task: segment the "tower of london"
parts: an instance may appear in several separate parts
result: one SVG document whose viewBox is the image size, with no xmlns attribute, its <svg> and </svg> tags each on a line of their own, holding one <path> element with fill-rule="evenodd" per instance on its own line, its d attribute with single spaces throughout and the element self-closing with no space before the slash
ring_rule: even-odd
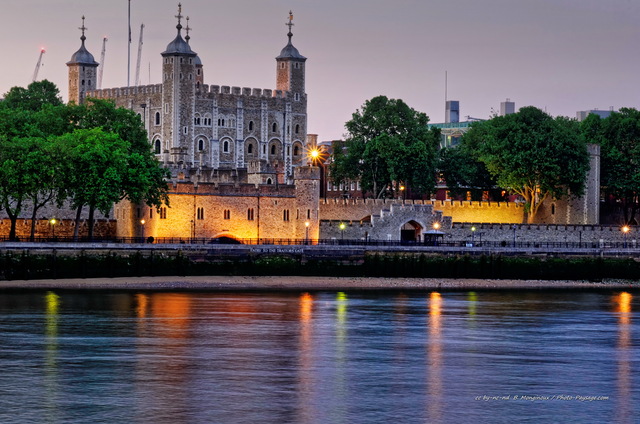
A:
<svg viewBox="0 0 640 424">
<path fill-rule="evenodd" d="M 236 87 L 205 83 L 205 66 L 192 47 L 188 17 L 185 29 L 182 25 L 183 17 L 180 5 L 175 36 L 160 55 L 162 63 L 162 83 L 144 86 L 96 89 L 96 72 L 98 64 L 85 47 L 84 18 L 80 48 L 67 64 L 69 71 L 69 102 L 81 103 L 88 98 L 111 99 L 118 106 L 133 110 L 140 115 L 148 134 L 151 147 L 160 163 L 171 171 L 170 207 L 155 213 L 147 207 L 122 203 L 115 206 L 114 216 L 118 221 L 118 236 L 135 236 L 143 229 L 146 236 L 163 237 L 177 236 L 250 238 L 318 236 L 318 172 L 308 165 L 305 153 L 307 132 L 307 96 L 305 92 L 305 73 L 306 59 L 292 43 L 293 14 L 289 14 L 287 43 L 276 58 L 275 89 Z"/>
</svg>

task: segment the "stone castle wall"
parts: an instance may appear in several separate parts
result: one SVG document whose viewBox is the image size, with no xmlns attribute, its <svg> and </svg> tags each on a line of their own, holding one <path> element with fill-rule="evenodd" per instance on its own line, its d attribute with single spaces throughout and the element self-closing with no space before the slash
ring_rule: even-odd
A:
<svg viewBox="0 0 640 424">
<path fill-rule="evenodd" d="M 52 225 L 49 219 L 39 219 L 36 224 L 35 238 L 71 237 L 73 236 L 75 225 L 75 219 L 56 219 L 56 223 Z M 116 221 L 107 219 L 96 219 L 94 222 L 94 237 L 114 237 L 116 234 Z M 31 233 L 31 219 L 17 219 L 16 234 L 20 240 L 28 240 Z M 11 223 L 9 219 L 0 219 L 0 235 L 4 237 L 8 237 Z M 88 221 L 83 220 L 80 222 L 79 235 L 81 237 L 88 236 Z"/>
<path fill-rule="evenodd" d="M 524 219 L 524 208 L 521 203 L 509 202 L 450 201 L 424 200 L 405 200 L 404 203 L 410 205 L 431 205 L 434 211 L 440 212 L 443 216 L 451 217 L 452 222 L 471 222 L 478 223 L 485 222 L 522 223 Z M 322 220 L 336 220 L 359 221 L 380 213 L 384 209 L 388 209 L 391 204 L 403 203 L 403 200 L 391 199 L 320 199 L 320 215 Z"/>
</svg>

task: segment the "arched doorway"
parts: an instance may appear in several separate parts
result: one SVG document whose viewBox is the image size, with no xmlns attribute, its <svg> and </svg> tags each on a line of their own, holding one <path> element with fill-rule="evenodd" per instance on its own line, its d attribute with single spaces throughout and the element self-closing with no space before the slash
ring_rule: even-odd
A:
<svg viewBox="0 0 640 424">
<path fill-rule="evenodd" d="M 422 226 L 415 221 L 411 220 L 404 224 L 401 228 L 401 242 L 416 242 L 420 240 L 420 235 L 422 231 Z"/>
</svg>

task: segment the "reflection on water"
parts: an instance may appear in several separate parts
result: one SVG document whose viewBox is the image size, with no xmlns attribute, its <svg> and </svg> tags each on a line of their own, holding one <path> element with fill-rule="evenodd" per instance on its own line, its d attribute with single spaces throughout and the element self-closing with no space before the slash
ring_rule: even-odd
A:
<svg viewBox="0 0 640 424">
<path fill-rule="evenodd" d="M 623 292 L 613 297 L 615 306 L 614 310 L 618 315 L 618 340 L 617 349 L 618 373 L 617 378 L 618 394 L 618 406 L 616 410 L 616 422 L 632 422 L 630 403 L 632 400 L 632 395 L 631 391 L 632 385 L 632 334 L 631 330 L 632 296 L 629 292 Z"/>
<path fill-rule="evenodd" d="M 442 297 L 440 293 L 432 292 L 429 299 L 429 326 L 428 349 L 428 388 L 427 405 L 429 422 L 441 422 L 442 418 L 442 336 L 441 331 Z"/>
<path fill-rule="evenodd" d="M 261 294 L 161 293 L 46 293 L 0 295 L 0 423 L 87 423 L 353 423 L 600 422 L 638 423 L 640 347 L 637 313 L 640 299 L 636 292 L 448 292 L 380 294 L 342 293 Z"/>
</svg>

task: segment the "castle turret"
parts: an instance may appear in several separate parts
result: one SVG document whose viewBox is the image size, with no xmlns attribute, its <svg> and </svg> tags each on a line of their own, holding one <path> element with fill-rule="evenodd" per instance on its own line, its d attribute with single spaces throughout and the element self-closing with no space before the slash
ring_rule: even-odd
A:
<svg viewBox="0 0 640 424">
<path fill-rule="evenodd" d="M 301 55 L 297 49 L 292 44 L 292 34 L 291 29 L 293 25 L 293 15 L 290 11 L 289 22 L 285 25 L 289 26 L 288 39 L 288 44 L 282 50 L 280 54 L 276 59 L 277 63 L 277 90 L 288 91 L 293 92 L 297 101 L 304 95 L 305 89 L 305 63 L 307 58 Z"/>
<path fill-rule="evenodd" d="M 181 32 L 182 28 L 181 21 L 182 17 L 181 10 L 181 5 L 179 5 L 177 31 L 177 35 L 174 39 L 161 54 L 163 58 L 163 112 L 164 116 L 162 129 L 164 144 L 163 152 L 166 152 L 164 161 L 179 164 L 186 162 L 193 151 L 193 120 L 195 103 L 194 99 L 197 55 L 182 37 Z"/>
<path fill-rule="evenodd" d="M 86 91 L 96 90 L 97 70 L 98 64 L 91 53 L 85 48 L 85 32 L 87 29 L 84 24 L 85 17 L 83 15 L 82 20 L 82 27 L 79 28 L 82 32 L 80 49 L 73 54 L 70 61 L 66 63 L 69 68 L 69 102 L 79 104 L 83 103 Z"/>
</svg>

